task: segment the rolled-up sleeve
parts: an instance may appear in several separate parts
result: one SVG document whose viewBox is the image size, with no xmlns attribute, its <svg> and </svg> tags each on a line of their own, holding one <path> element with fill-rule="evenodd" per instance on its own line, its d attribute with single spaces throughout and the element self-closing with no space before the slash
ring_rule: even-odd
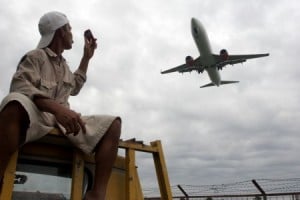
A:
<svg viewBox="0 0 300 200">
<path fill-rule="evenodd" d="M 74 75 L 74 78 L 75 86 L 72 91 L 71 94 L 73 96 L 77 95 L 80 91 L 86 81 L 87 78 L 85 73 L 83 72 L 79 69 L 75 71 L 73 75 Z"/>
<path fill-rule="evenodd" d="M 47 98 L 51 98 L 50 97 L 46 92 L 41 90 L 38 88 L 40 84 L 41 77 L 40 76 L 40 71 L 41 59 L 40 59 L 35 55 L 30 55 L 30 54 L 23 57 L 18 66 L 17 70 L 14 75 L 12 79 L 10 88 L 10 92 L 16 92 L 21 93 L 27 96 L 31 99 L 33 100 L 34 97 L 39 96 Z"/>
</svg>

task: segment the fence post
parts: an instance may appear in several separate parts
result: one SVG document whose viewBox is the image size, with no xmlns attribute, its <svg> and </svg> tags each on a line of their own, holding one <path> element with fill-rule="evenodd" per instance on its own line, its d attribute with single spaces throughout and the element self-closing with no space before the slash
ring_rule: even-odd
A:
<svg viewBox="0 0 300 200">
<path fill-rule="evenodd" d="M 267 200 L 267 197 L 265 192 L 256 181 L 256 180 L 253 179 L 252 182 L 255 186 L 261 193 L 263 197 L 264 200 Z"/>
<path fill-rule="evenodd" d="M 180 185 L 177 185 L 177 186 L 184 195 L 186 198 L 186 200 L 189 200 L 189 196 L 185 191 Z"/>
</svg>

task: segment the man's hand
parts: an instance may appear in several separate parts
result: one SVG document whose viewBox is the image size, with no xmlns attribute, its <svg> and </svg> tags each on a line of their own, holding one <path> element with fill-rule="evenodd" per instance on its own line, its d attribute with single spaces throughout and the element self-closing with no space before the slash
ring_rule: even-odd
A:
<svg viewBox="0 0 300 200">
<path fill-rule="evenodd" d="M 79 112 L 78 114 L 74 111 L 64 107 L 63 109 L 59 109 L 61 110 L 55 114 L 55 116 L 57 120 L 66 130 L 66 134 L 71 134 L 77 135 L 79 132 L 81 128 L 84 134 L 85 132 L 86 134 L 85 123 L 81 120 Z"/>
<path fill-rule="evenodd" d="M 98 40 L 93 38 L 87 39 L 89 38 L 84 38 L 85 40 L 84 49 L 84 53 L 83 58 L 88 59 L 92 58 L 92 57 L 94 54 L 94 52 L 97 47 L 97 43 L 96 40 Z"/>
<path fill-rule="evenodd" d="M 72 133 L 77 136 L 81 128 L 84 135 L 86 132 L 85 123 L 81 120 L 80 115 L 80 114 L 62 105 L 51 99 L 50 99 L 43 97 L 35 97 L 33 100 L 37 107 L 42 111 L 51 113 L 55 116 L 57 121 L 66 129 L 66 134 L 70 134 Z"/>
<path fill-rule="evenodd" d="M 85 73 L 87 72 L 89 60 L 93 57 L 95 49 L 97 48 L 97 45 L 96 40 L 98 39 L 90 39 L 84 38 L 85 40 L 83 56 L 80 63 L 78 68 L 83 72 Z"/>
</svg>

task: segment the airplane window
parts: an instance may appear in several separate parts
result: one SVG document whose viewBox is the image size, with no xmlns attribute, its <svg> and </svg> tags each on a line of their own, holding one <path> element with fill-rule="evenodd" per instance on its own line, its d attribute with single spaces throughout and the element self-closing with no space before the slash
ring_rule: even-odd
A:
<svg viewBox="0 0 300 200">
<path fill-rule="evenodd" d="M 16 174 L 13 195 L 13 200 L 36 200 L 45 199 L 66 200 L 70 200 L 71 186 L 71 178 L 72 168 L 70 164 L 45 163 L 41 163 L 34 161 L 23 163 L 18 163 Z M 90 176 L 86 171 L 84 177 L 83 189 L 84 193 L 87 191 L 88 185 L 90 182 L 89 180 Z"/>
</svg>

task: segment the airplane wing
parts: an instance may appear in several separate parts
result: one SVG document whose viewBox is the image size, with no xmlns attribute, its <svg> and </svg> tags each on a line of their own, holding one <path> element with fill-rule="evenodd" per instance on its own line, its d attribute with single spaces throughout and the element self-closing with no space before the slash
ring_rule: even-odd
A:
<svg viewBox="0 0 300 200">
<path fill-rule="evenodd" d="M 161 74 L 170 73 L 179 71 L 187 68 L 187 65 L 185 64 L 181 64 L 183 65 L 180 65 L 176 67 L 163 71 L 161 71 Z"/>
<path fill-rule="evenodd" d="M 269 56 L 269 53 L 265 53 L 267 54 L 255 54 L 239 55 L 228 55 L 228 60 L 244 59 L 250 59 L 262 57 Z"/>
<path fill-rule="evenodd" d="M 214 54 L 215 59 L 217 63 L 217 67 L 220 68 L 224 67 L 224 66 L 229 64 L 231 65 L 235 64 L 242 63 L 249 59 L 259 58 L 262 57 L 269 56 L 269 53 L 265 53 L 267 54 L 254 54 L 236 55 L 228 55 L 228 56 L 226 60 L 223 60 L 221 56 L 219 55 Z"/>
<path fill-rule="evenodd" d="M 178 66 L 161 72 L 161 74 L 163 74 L 175 72 L 183 73 L 186 72 L 190 72 L 194 70 L 199 71 L 197 72 L 202 72 L 204 70 L 204 66 L 201 64 L 201 60 L 200 57 L 199 57 L 194 60 L 192 65 L 190 66 L 186 64 L 183 64 Z"/>
</svg>

